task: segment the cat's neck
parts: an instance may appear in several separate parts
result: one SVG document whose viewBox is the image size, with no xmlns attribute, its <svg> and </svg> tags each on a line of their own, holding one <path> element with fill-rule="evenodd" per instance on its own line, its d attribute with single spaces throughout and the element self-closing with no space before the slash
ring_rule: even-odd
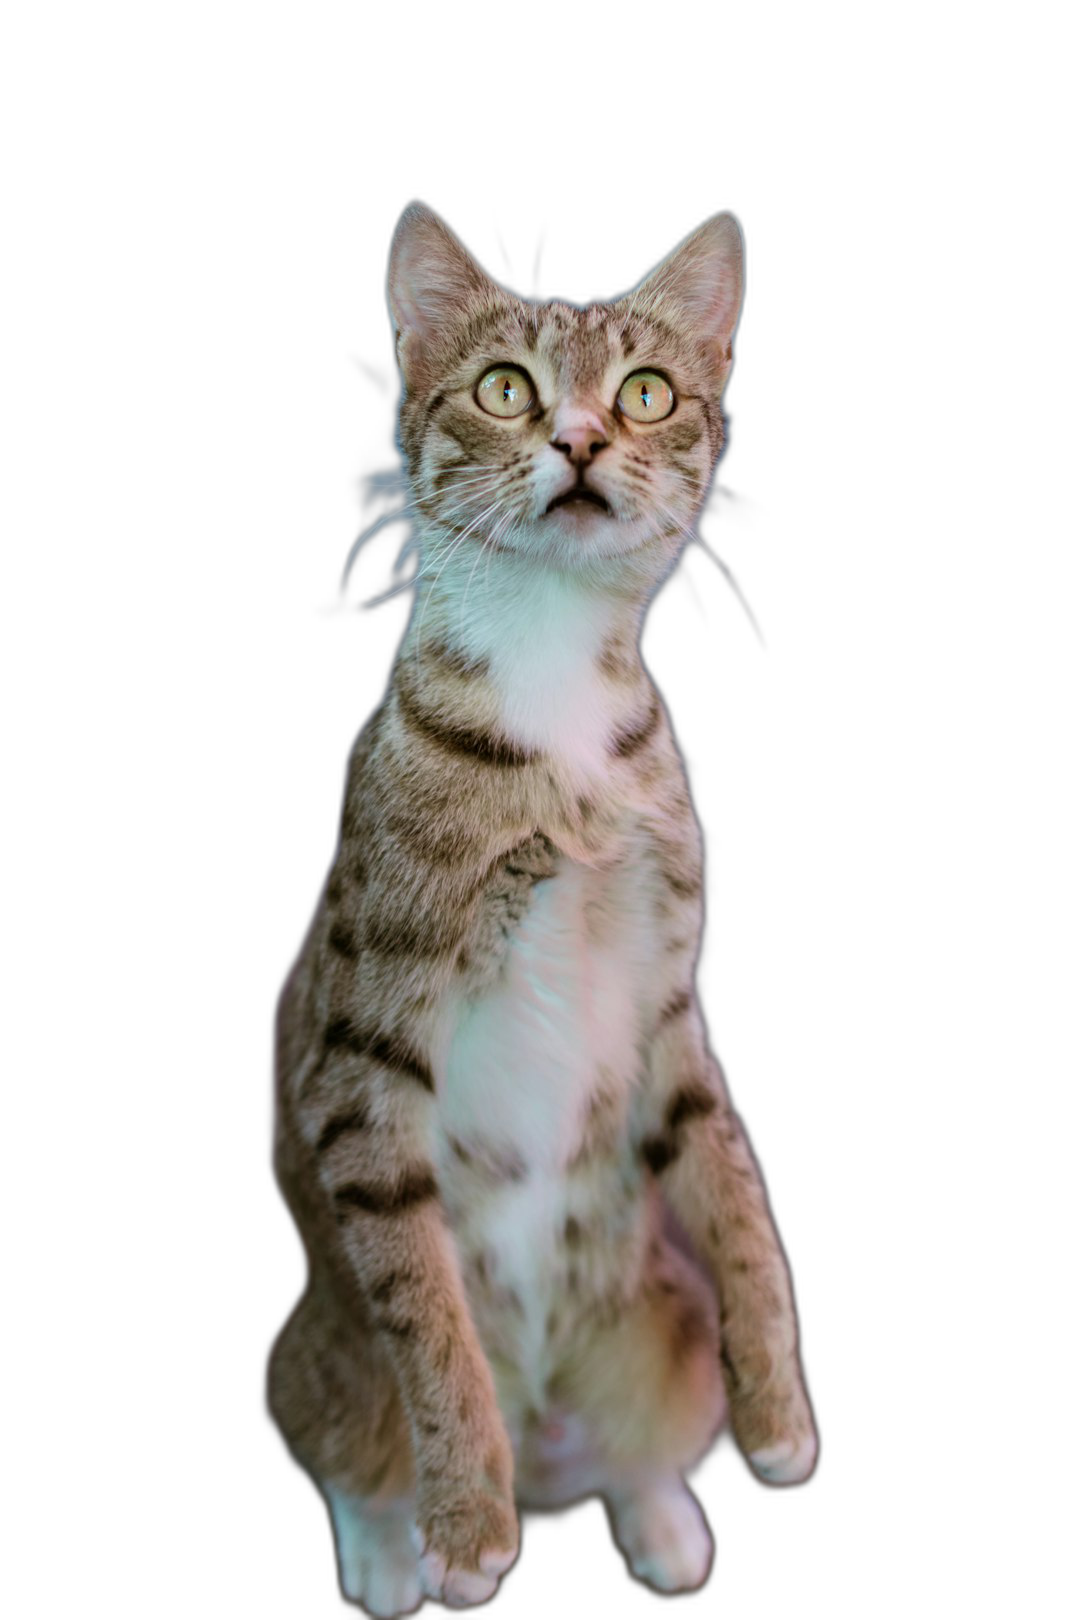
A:
<svg viewBox="0 0 1080 1620">
<path fill-rule="evenodd" d="M 610 764 L 612 737 L 644 707 L 650 687 L 641 663 L 638 642 L 649 593 L 644 586 L 617 580 L 557 570 L 506 552 L 454 557 L 421 588 L 401 653 L 407 659 L 433 640 L 486 669 L 486 684 L 492 700 L 492 718 L 505 735 L 523 748 L 549 754 L 578 778 L 593 778 Z"/>
</svg>

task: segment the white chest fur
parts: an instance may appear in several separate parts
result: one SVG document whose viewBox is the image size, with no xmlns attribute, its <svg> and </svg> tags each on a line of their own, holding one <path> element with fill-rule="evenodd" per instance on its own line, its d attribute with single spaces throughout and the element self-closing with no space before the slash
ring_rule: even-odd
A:
<svg viewBox="0 0 1080 1620">
<path fill-rule="evenodd" d="M 642 894 L 635 892 L 635 868 L 629 860 L 612 874 L 563 859 L 554 876 L 536 885 L 528 912 L 516 930 L 498 980 L 481 998 L 454 1007 L 439 1113 L 445 1128 L 464 1140 L 480 1139 L 534 1167 L 556 1172 L 573 1153 L 601 1068 L 629 1082 L 636 1069 L 637 1023 L 649 967 L 649 939 Z"/>
<path fill-rule="evenodd" d="M 445 1057 L 439 1076 L 440 1161 L 451 1182 L 459 1172 L 462 1185 L 449 1187 L 459 1241 L 469 1254 L 482 1253 L 492 1281 L 520 1303 L 512 1328 L 519 1372 L 540 1400 L 548 1356 L 544 1321 L 561 1288 L 560 1247 L 569 1217 L 604 1223 L 611 1203 L 598 1182 L 567 1174 L 597 1091 L 631 1090 L 637 1076 L 639 1021 L 647 997 L 652 943 L 640 863 L 630 854 L 614 871 L 603 872 L 563 858 L 554 876 L 536 885 L 528 911 L 515 932 L 497 982 L 476 999 L 461 999 L 449 1007 Z M 470 1181 L 455 1162 L 452 1142 L 487 1164 L 514 1166 L 516 1173 L 490 1185 Z"/>
<path fill-rule="evenodd" d="M 617 605 L 603 592 L 588 587 L 576 577 L 501 558 L 489 572 L 482 567 L 468 588 L 468 618 L 462 615 L 461 636 L 469 652 L 487 658 L 500 702 L 499 726 L 515 742 L 557 758 L 584 780 L 605 769 L 608 739 L 618 718 L 615 712 L 616 696 L 598 673 L 596 658 L 617 620 Z"/>
</svg>

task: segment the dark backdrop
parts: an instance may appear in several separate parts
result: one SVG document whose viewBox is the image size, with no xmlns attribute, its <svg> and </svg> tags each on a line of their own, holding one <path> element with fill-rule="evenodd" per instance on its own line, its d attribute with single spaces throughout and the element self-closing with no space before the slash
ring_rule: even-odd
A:
<svg viewBox="0 0 1080 1620">
<path fill-rule="evenodd" d="M 895 881 L 905 785 L 889 769 L 897 687 L 882 648 L 893 631 L 888 582 L 897 564 L 889 410 L 898 351 L 890 241 L 843 166 L 793 151 L 774 169 L 711 156 L 619 182 L 616 165 L 544 164 L 467 173 L 434 161 L 372 165 L 370 145 L 356 175 L 325 172 L 314 151 L 237 175 L 222 315 L 230 357 L 218 389 L 231 487 L 241 497 L 226 545 L 206 559 L 215 683 L 207 710 L 204 812 L 226 902 L 206 923 L 220 1023 L 213 1064 L 227 1216 L 214 1225 L 221 1302 L 200 1352 L 223 1411 L 205 1435 L 210 1495 L 220 1487 L 223 1550 L 244 1603 L 313 1616 L 340 1611 L 329 1515 L 266 1419 L 262 1386 L 271 1342 L 303 1289 L 303 1255 L 270 1170 L 270 1029 L 275 1000 L 332 857 L 349 744 L 380 697 L 408 611 L 408 595 L 364 613 L 354 605 L 387 589 L 402 530 L 376 535 L 353 570 L 350 607 L 337 597 L 342 567 L 363 524 L 358 476 L 392 465 L 397 392 L 384 271 L 394 222 L 411 197 L 431 203 L 494 277 L 521 294 L 590 300 L 625 292 L 713 211 L 735 211 L 746 236 L 746 293 L 727 399 L 730 440 L 700 532 L 734 574 L 750 615 L 705 552 L 693 548 L 650 612 L 643 657 L 666 700 L 686 759 L 708 852 L 708 928 L 698 979 L 715 1046 L 759 1158 L 795 1283 L 806 1374 L 822 1440 L 817 1473 L 806 1486 L 767 1490 L 724 1442 L 695 1479 L 718 1549 L 709 1588 L 681 1605 L 698 1615 L 766 1597 L 778 1609 L 809 1594 L 860 1594 L 875 1533 L 896 1514 L 918 1434 L 898 1435 L 893 1385 L 908 1308 L 892 1270 L 878 1184 L 899 1137 L 894 1033 L 879 994 L 898 953 L 881 902 Z M 626 1612 L 664 1613 L 665 1601 L 629 1580 L 596 1501 L 557 1520 L 526 1520 L 522 1553 L 488 1612 L 566 1604 L 570 1569 L 583 1613 L 593 1596 Z"/>
</svg>

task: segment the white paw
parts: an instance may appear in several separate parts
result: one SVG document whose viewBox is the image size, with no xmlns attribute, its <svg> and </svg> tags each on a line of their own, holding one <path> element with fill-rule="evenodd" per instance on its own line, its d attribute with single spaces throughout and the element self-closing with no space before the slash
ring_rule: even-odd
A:
<svg viewBox="0 0 1080 1620">
<path fill-rule="evenodd" d="M 341 1586 L 346 1597 L 362 1606 L 378 1620 L 389 1620 L 415 1612 L 423 1598 L 419 1563 L 410 1537 L 410 1523 L 407 1511 L 371 1513 L 356 1499 L 327 1487 L 337 1547 Z"/>
<path fill-rule="evenodd" d="M 615 1535 L 636 1577 L 667 1593 L 700 1588 L 709 1574 L 713 1553 L 713 1539 L 698 1502 L 681 1480 L 644 1486 L 634 1493 L 610 1498 Z"/>
<path fill-rule="evenodd" d="M 395 1617 L 413 1613 L 420 1605 L 423 1595 L 419 1571 L 415 1558 L 409 1567 L 386 1560 L 373 1559 L 355 1573 L 355 1578 L 347 1582 L 343 1577 L 343 1590 L 352 1601 L 360 1603 L 379 1620 L 391 1620 Z"/>
<path fill-rule="evenodd" d="M 756 1473 L 767 1482 L 775 1484 L 793 1484 L 805 1481 L 813 1471 L 818 1448 L 816 1435 L 812 1432 L 797 1440 L 788 1440 L 749 1453 L 748 1460 Z"/>
</svg>

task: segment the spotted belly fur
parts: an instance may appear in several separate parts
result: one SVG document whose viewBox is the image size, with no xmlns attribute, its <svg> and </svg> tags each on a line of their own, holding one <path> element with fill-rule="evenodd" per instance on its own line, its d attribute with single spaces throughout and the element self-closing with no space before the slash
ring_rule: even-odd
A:
<svg viewBox="0 0 1080 1620">
<path fill-rule="evenodd" d="M 504 1412 L 510 1427 L 550 1404 L 551 1385 L 581 1319 L 619 1311 L 639 1280 L 657 1213 L 631 1138 L 649 979 L 650 925 L 639 864 L 629 857 L 605 871 L 558 856 L 553 874 L 535 885 L 528 910 L 514 928 L 495 979 L 478 994 L 456 996 L 448 1009 L 444 1064 L 438 1078 L 439 1180 L 477 1327 L 511 1411 Z"/>
</svg>

